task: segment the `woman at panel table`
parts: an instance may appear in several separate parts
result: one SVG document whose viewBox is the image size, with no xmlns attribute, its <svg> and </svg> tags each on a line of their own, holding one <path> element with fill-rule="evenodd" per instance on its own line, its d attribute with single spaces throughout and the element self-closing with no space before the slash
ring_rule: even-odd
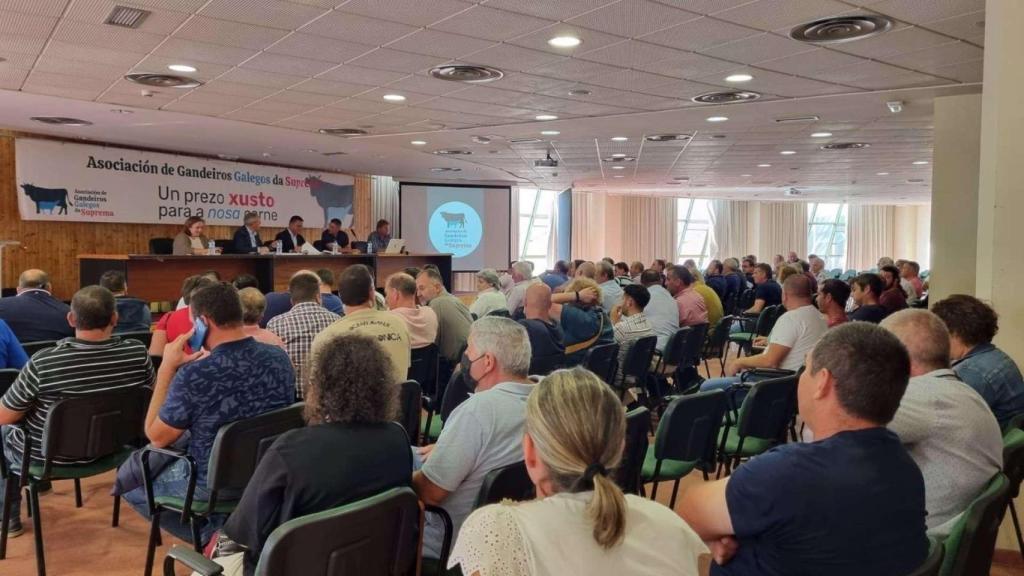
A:
<svg viewBox="0 0 1024 576">
<path fill-rule="evenodd" d="M 193 216 L 189 218 L 185 221 L 184 228 L 174 239 L 173 244 L 173 255 L 205 255 L 209 254 L 209 245 L 210 239 L 203 234 L 205 226 L 205 221 L 201 218 Z"/>
</svg>

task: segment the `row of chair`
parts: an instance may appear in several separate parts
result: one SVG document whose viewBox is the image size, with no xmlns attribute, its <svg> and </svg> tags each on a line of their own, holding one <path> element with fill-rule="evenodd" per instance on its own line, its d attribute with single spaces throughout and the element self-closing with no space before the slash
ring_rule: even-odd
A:
<svg viewBox="0 0 1024 576">
<path fill-rule="evenodd" d="M 37 341 L 21 343 L 22 348 L 30 358 L 36 353 L 42 350 L 48 349 L 56 346 L 59 340 L 47 340 L 43 341 Z M 148 331 L 140 331 L 138 332 L 131 332 L 115 333 L 114 335 L 123 339 L 134 339 L 140 341 L 148 348 L 152 339 L 152 332 Z"/>
</svg>

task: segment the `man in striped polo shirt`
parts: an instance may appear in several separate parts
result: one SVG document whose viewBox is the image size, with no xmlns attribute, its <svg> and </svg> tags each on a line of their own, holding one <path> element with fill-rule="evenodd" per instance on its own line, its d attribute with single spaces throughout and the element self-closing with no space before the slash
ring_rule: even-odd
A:
<svg viewBox="0 0 1024 576">
<path fill-rule="evenodd" d="M 151 384 L 155 375 L 145 345 L 137 340 L 113 337 L 112 333 L 118 321 L 115 298 L 108 289 L 98 286 L 86 286 L 73 296 L 68 321 L 75 329 L 75 336 L 61 340 L 56 346 L 36 353 L 25 366 L 12 386 L 0 400 L 0 430 L 5 442 L 4 456 L 11 467 L 20 470 L 21 455 L 24 447 L 24 430 L 10 425 L 23 421 L 32 440 L 32 457 L 41 459 L 42 432 L 51 406 L 59 400 L 68 397 L 108 392 Z M 22 534 L 20 517 L 20 491 L 14 490 L 10 525 L 10 537 Z M 83 463 L 54 458 L 54 462 L 60 464 Z M 0 503 L 4 495 L 4 481 L 0 478 Z"/>
</svg>

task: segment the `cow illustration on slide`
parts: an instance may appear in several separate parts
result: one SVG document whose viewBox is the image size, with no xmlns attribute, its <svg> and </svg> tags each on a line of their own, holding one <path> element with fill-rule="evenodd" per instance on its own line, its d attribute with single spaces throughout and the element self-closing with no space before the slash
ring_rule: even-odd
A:
<svg viewBox="0 0 1024 576">
<path fill-rule="evenodd" d="M 460 228 L 465 228 L 465 213 L 457 213 L 441 212 L 441 216 L 446 223 L 448 229 L 457 226 Z"/>
<path fill-rule="evenodd" d="M 311 194 L 316 200 L 318 204 L 324 211 L 324 220 L 325 224 L 333 218 L 339 218 L 343 223 L 352 212 L 353 200 L 353 186 L 335 184 L 327 182 L 316 176 L 309 176 L 306 180 L 309 186 Z"/>
<path fill-rule="evenodd" d="M 67 214 L 70 202 L 68 200 L 68 190 L 65 188 L 47 188 L 31 185 L 33 184 L 22 184 L 23 192 L 36 204 L 36 214 L 41 213 L 42 210 L 48 210 L 49 214 L 54 214 L 54 208 L 60 207 L 58 214 Z"/>
</svg>

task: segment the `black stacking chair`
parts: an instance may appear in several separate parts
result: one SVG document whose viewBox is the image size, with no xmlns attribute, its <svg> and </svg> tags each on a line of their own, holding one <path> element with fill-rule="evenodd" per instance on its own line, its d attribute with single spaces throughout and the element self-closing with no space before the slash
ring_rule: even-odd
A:
<svg viewBox="0 0 1024 576">
<path fill-rule="evenodd" d="M 642 490 L 641 472 L 648 446 L 648 434 L 651 424 L 651 413 L 647 408 L 641 406 L 626 413 L 626 426 L 625 443 L 622 457 L 619 465 L 615 471 L 615 480 L 623 491 L 630 494 L 639 495 Z"/>
<path fill-rule="evenodd" d="M 147 330 L 147 331 L 117 333 L 113 334 L 123 339 L 133 339 L 142 342 L 147 348 L 150 346 L 152 338 L 152 332 Z"/>
<path fill-rule="evenodd" d="M 684 394 L 696 391 L 702 381 L 699 372 L 699 367 L 707 336 L 708 325 L 706 323 L 691 326 L 684 345 L 682 357 L 674 372 L 674 387 Z"/>
<path fill-rule="evenodd" d="M 160 535 L 160 514 L 169 511 L 181 514 L 183 523 L 190 524 L 194 548 L 198 553 L 201 549 L 200 523 L 211 514 L 230 514 L 238 504 L 238 499 L 221 499 L 220 492 L 231 491 L 241 496 L 264 453 L 280 435 L 290 430 L 304 426 L 302 402 L 291 406 L 272 411 L 252 418 L 236 421 L 222 427 L 218 432 L 210 453 L 206 489 L 210 495 L 207 501 L 195 500 L 195 492 L 197 479 L 196 462 L 185 452 L 167 448 L 145 447 L 141 459 L 151 525 L 144 576 L 149 576 L 152 572 L 156 545 Z M 150 470 L 149 457 L 155 453 L 186 461 L 189 470 L 188 485 L 184 497 L 155 496 L 152 489 L 153 475 Z"/>
<path fill-rule="evenodd" d="M 943 543 L 933 538 L 929 537 L 929 553 L 922 565 L 908 576 L 938 576 L 941 568 L 944 555 L 944 547 Z"/>
<path fill-rule="evenodd" d="M 530 375 L 545 376 L 558 369 L 562 368 L 566 362 L 566 358 L 564 354 L 556 354 L 545 356 L 532 356 L 529 373 Z"/>
<path fill-rule="evenodd" d="M 36 353 L 42 350 L 48 349 L 56 346 L 59 341 L 57 340 L 49 340 L 45 341 L 40 341 L 21 343 L 22 347 L 26 353 L 31 358 Z"/>
<path fill-rule="evenodd" d="M 215 247 L 219 248 L 222 254 L 231 254 L 235 253 L 234 247 L 234 243 L 232 239 L 214 239 Z"/>
<path fill-rule="evenodd" d="M 351 249 L 356 251 L 360 253 L 367 253 L 368 247 L 368 242 L 364 241 L 353 241 L 350 245 Z"/>
<path fill-rule="evenodd" d="M 20 369 L 7 368 L 5 369 L 0 369 L 0 396 L 2 396 L 11 386 L 17 378 L 20 373 Z"/>
<path fill-rule="evenodd" d="M 1015 506 L 1014 500 L 1020 493 L 1021 484 L 1024 479 L 1024 426 L 1024 413 L 1011 421 L 1003 438 L 1004 443 L 1003 460 L 1003 472 L 1008 477 L 1010 484 L 1010 496 L 1008 504 L 1020 553 L 1024 559 L 1024 538 L 1022 538 L 1020 522 Z"/>
<path fill-rule="evenodd" d="M 583 365 L 587 369 L 594 373 L 603 381 L 610 385 L 614 385 L 614 378 L 617 367 L 617 358 L 620 346 L 616 343 L 607 343 L 609 344 L 596 345 L 587 350 Z"/>
<path fill-rule="evenodd" d="M 32 452 L 32 437 L 25 431 L 21 463 L 29 462 L 28 466 L 21 466 L 17 477 L 4 463 L 2 472 L 7 480 L 2 514 L 0 520 L 0 559 L 5 557 L 12 495 L 21 488 L 27 488 L 29 505 L 33 523 L 38 576 L 46 575 L 41 513 L 39 505 L 39 484 L 49 481 L 74 480 L 77 508 L 82 506 L 80 480 L 113 471 L 130 456 L 142 433 L 149 395 L 146 389 L 139 387 L 109 393 L 84 395 L 60 400 L 53 404 L 46 418 L 40 449 L 42 461 L 29 459 Z M 120 499 L 114 496 L 112 526 L 118 526 Z M 79 460 L 90 461 L 86 464 L 57 464 L 54 459 L 66 461 Z"/>
<path fill-rule="evenodd" d="M 173 238 L 159 237 L 149 239 L 149 248 L 150 254 L 157 255 L 169 255 L 173 254 Z"/>
<path fill-rule="evenodd" d="M 535 496 L 535 487 L 528 474 L 525 463 L 521 461 L 492 470 L 486 474 L 477 497 L 474 508 L 478 508 L 490 504 L 498 503 L 505 499 L 517 501 L 532 500 Z"/>
<path fill-rule="evenodd" d="M 944 576 L 971 576 L 989 574 L 994 553 L 997 535 L 1004 516 L 1011 488 L 1009 479 L 1001 472 L 997 472 L 982 492 L 968 507 L 954 525 L 945 541 L 945 555 L 939 575 Z"/>
<path fill-rule="evenodd" d="M 621 386 L 619 390 L 620 394 L 624 396 L 626 391 L 631 388 L 638 387 L 646 390 L 647 377 L 650 371 L 657 344 L 657 337 L 652 335 L 640 338 L 632 342 L 621 367 L 622 377 Z"/>
<path fill-rule="evenodd" d="M 422 395 L 420 385 L 414 380 L 406 380 L 400 384 L 399 399 L 399 417 L 397 421 L 405 430 L 409 438 L 412 439 L 418 436 L 420 428 L 421 406 L 421 399 Z"/>
<path fill-rule="evenodd" d="M 420 432 L 422 432 L 422 444 L 428 444 L 432 435 L 435 415 L 440 411 L 443 397 L 443 390 L 439 390 L 440 381 L 438 375 L 439 352 L 436 344 L 431 344 L 425 347 L 413 349 L 411 353 L 411 364 L 406 377 L 419 383 L 422 393 L 422 406 L 427 412 L 427 417 L 423 425 L 422 430 L 410 433 L 411 440 L 415 443 L 419 443 Z M 436 424 L 436 433 L 432 438 L 436 438 L 440 431 L 440 419 Z"/>
<path fill-rule="evenodd" d="M 371 497 L 340 507 L 290 520 L 275 529 L 266 542 L 255 571 L 256 576 L 298 575 L 337 576 L 369 574 L 385 576 L 407 576 L 415 573 L 421 516 L 418 498 L 409 487 L 394 488 Z M 224 568 L 188 547 L 176 546 L 168 552 L 163 565 L 163 576 L 175 576 L 175 561 L 204 576 L 216 576 L 223 573 Z"/>
<path fill-rule="evenodd" d="M 730 316 L 724 316 L 715 326 L 706 342 L 702 355 L 706 373 L 711 377 L 710 367 L 708 361 L 711 358 L 717 358 L 720 363 L 720 368 L 724 374 L 726 351 L 727 353 L 730 331 L 734 317 Z"/>
<path fill-rule="evenodd" d="M 796 372 L 787 375 L 760 381 L 753 384 L 739 384 L 729 388 L 726 393 L 734 397 L 738 390 L 749 390 L 740 407 L 735 420 L 728 418 L 720 435 L 719 456 L 719 475 L 723 467 L 727 476 L 740 462 L 741 458 L 749 458 L 764 452 L 785 440 L 789 425 L 796 411 L 796 392 L 798 377 Z M 734 405 L 734 401 L 730 397 L 729 402 Z"/>
</svg>

